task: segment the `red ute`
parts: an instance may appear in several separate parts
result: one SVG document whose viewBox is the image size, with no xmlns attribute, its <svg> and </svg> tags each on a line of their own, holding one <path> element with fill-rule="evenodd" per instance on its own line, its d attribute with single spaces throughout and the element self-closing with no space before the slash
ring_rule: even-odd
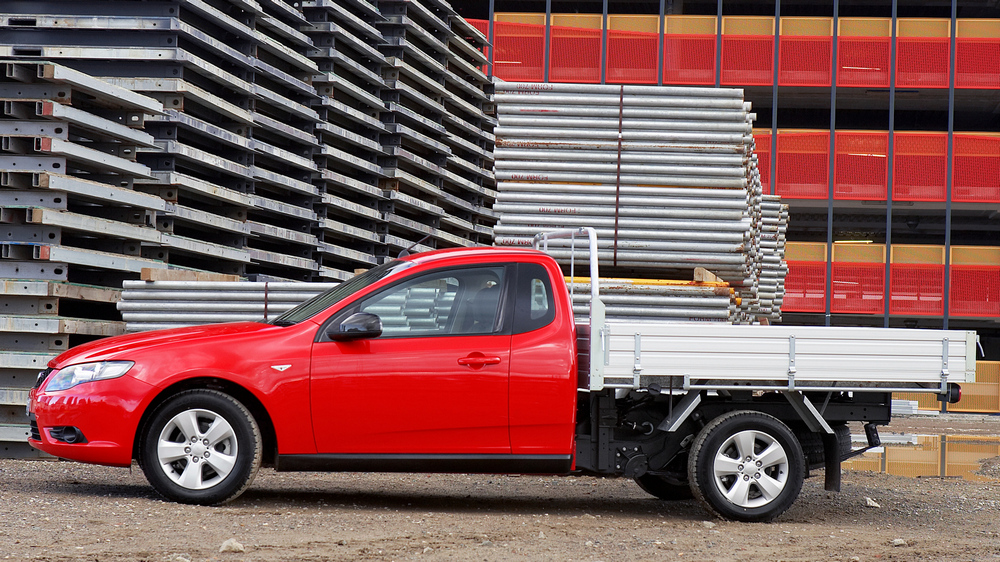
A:
<svg viewBox="0 0 1000 562">
<path fill-rule="evenodd" d="M 55 456 L 85 462 L 122 466 L 138 460 L 151 484 L 166 497 L 179 501 L 210 504 L 232 500 L 246 489 L 262 462 L 282 470 L 363 470 L 568 473 L 573 467 L 577 375 L 574 321 L 561 273 L 553 259 L 537 251 L 495 248 L 434 251 L 394 261 L 368 271 L 268 323 L 223 324 L 129 335 L 101 340 L 72 349 L 50 362 L 31 394 L 32 445 Z"/>
</svg>

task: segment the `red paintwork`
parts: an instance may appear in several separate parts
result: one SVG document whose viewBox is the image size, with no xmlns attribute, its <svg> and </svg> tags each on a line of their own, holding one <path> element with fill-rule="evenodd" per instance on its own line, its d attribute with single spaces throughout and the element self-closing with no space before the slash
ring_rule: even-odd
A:
<svg viewBox="0 0 1000 562">
<path fill-rule="evenodd" d="M 543 253 L 521 249 L 473 248 L 431 252 L 407 257 L 414 265 L 374 284 L 302 323 L 285 327 L 256 323 L 222 324 L 128 335 L 100 340 L 71 349 L 50 362 L 52 369 L 99 360 L 134 360 L 135 366 L 119 379 L 86 383 L 60 392 L 32 391 L 31 404 L 44 437 L 30 444 L 59 457 L 100 464 L 128 465 L 142 412 L 173 385 L 190 379 L 219 378 L 248 390 L 263 404 L 274 426 L 279 454 L 337 453 L 430 453 L 573 454 L 576 388 L 575 332 L 571 310 L 559 267 Z M 544 263 L 555 289 L 557 315 L 554 323 L 528 334 L 424 338 L 371 339 L 362 341 L 313 343 L 322 322 L 353 301 L 403 277 L 445 267 L 522 261 Z M 60 444 L 49 439 L 47 427 L 76 425 L 89 440 L 86 444 Z M 472 357 L 471 364 L 459 365 L 459 359 Z M 282 372 L 272 367 L 291 365 Z"/>
</svg>

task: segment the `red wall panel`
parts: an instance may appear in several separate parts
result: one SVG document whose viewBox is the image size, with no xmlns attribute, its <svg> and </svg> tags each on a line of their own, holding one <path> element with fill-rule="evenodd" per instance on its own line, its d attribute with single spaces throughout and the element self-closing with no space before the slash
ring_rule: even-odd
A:
<svg viewBox="0 0 1000 562">
<path fill-rule="evenodd" d="M 943 314 L 944 302 L 944 265 L 924 264 L 891 264 L 890 295 L 890 314 L 897 314 L 911 316 L 939 316 Z"/>
<path fill-rule="evenodd" d="M 888 157 L 888 132 L 835 132 L 835 165 L 834 198 L 844 200 L 887 200 Z"/>
<path fill-rule="evenodd" d="M 891 37 L 858 37 L 840 36 L 838 40 L 838 69 L 837 82 L 838 86 L 852 87 L 888 87 L 890 82 L 891 50 Z"/>
<path fill-rule="evenodd" d="M 794 36 L 781 36 L 779 42 L 779 85 L 788 86 L 812 86 L 829 87 L 831 83 L 832 53 L 832 37 Z"/>
<path fill-rule="evenodd" d="M 896 87 L 939 88 L 948 88 L 950 67 L 949 61 L 950 55 L 950 39 L 934 37 L 897 37 L 896 82 Z"/>
<path fill-rule="evenodd" d="M 949 316 L 962 316 L 995 318 L 1000 317 L 1000 266 L 966 265 L 951 265 L 951 280 L 949 302 Z"/>
<path fill-rule="evenodd" d="M 557 26 L 550 26 L 550 48 L 549 81 L 554 82 L 591 83 L 599 83 L 601 76 L 600 68 L 602 31 L 598 29 L 592 29 Z"/>
<path fill-rule="evenodd" d="M 772 145 L 771 140 L 772 134 L 754 134 L 755 146 L 755 152 L 758 157 L 758 168 L 764 193 L 769 194 L 771 191 L 771 180 L 770 165 Z"/>
<path fill-rule="evenodd" d="M 608 30 L 608 39 L 606 81 L 612 83 L 656 84 L 658 80 L 658 68 L 659 34 L 647 32 Z"/>
<path fill-rule="evenodd" d="M 884 283 L 885 265 L 881 263 L 867 263 L 833 262 L 832 267 L 832 292 L 831 311 L 835 313 L 874 314 L 883 314 L 885 306 Z"/>
<path fill-rule="evenodd" d="M 494 44 L 496 50 L 494 60 L 494 76 L 509 81 L 542 82 L 544 78 L 544 44 L 545 30 L 543 25 L 494 22 Z"/>
<path fill-rule="evenodd" d="M 898 132 L 894 134 L 893 182 L 892 191 L 894 200 L 907 201 L 945 201 L 947 193 L 947 133 L 918 133 Z"/>
<path fill-rule="evenodd" d="M 725 85 L 773 85 L 773 46 L 774 37 L 770 35 L 722 35 L 722 64 L 721 83 Z"/>
<path fill-rule="evenodd" d="M 954 134 L 953 171 L 953 188 L 952 197 L 954 201 L 969 202 L 1000 202 L 1000 137 L 994 136 L 967 134 Z"/>
<path fill-rule="evenodd" d="M 792 312 L 825 312 L 826 302 L 826 278 L 827 266 L 826 262 L 800 261 L 788 261 L 788 271 L 785 281 L 785 293 L 781 311 Z"/>
<path fill-rule="evenodd" d="M 663 84 L 688 85 L 714 85 L 716 72 L 716 35 L 675 35 L 669 34 L 664 36 L 663 77 Z"/>
<path fill-rule="evenodd" d="M 774 173 L 776 185 L 776 193 L 784 197 L 807 199 L 826 199 L 828 195 L 829 173 L 829 132 L 825 131 L 815 132 L 779 132 L 777 142 L 777 164 Z"/>
<path fill-rule="evenodd" d="M 958 37 L 956 47 L 956 71 L 955 84 L 957 88 L 1000 89 L 1000 39 L 994 38 L 966 38 Z"/>
</svg>

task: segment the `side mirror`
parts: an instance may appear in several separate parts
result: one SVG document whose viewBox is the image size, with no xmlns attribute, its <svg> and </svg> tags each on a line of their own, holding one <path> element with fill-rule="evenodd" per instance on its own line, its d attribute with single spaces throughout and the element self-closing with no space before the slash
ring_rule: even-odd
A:
<svg viewBox="0 0 1000 562">
<path fill-rule="evenodd" d="M 369 313 L 360 312 L 351 315 L 341 322 L 330 327 L 327 332 L 329 339 L 333 341 L 346 341 L 359 339 L 378 338 L 382 333 L 382 324 L 380 318 L 376 315 Z"/>
</svg>

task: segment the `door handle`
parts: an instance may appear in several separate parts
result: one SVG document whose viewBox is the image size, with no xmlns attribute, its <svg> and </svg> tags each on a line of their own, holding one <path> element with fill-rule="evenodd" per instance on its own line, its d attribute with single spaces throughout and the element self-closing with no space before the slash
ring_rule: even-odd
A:
<svg viewBox="0 0 1000 562">
<path fill-rule="evenodd" d="M 459 365 L 474 367 L 481 367 L 487 365 L 493 365 L 500 364 L 501 360 L 499 356 L 470 355 L 469 356 L 457 359 Z"/>
</svg>

